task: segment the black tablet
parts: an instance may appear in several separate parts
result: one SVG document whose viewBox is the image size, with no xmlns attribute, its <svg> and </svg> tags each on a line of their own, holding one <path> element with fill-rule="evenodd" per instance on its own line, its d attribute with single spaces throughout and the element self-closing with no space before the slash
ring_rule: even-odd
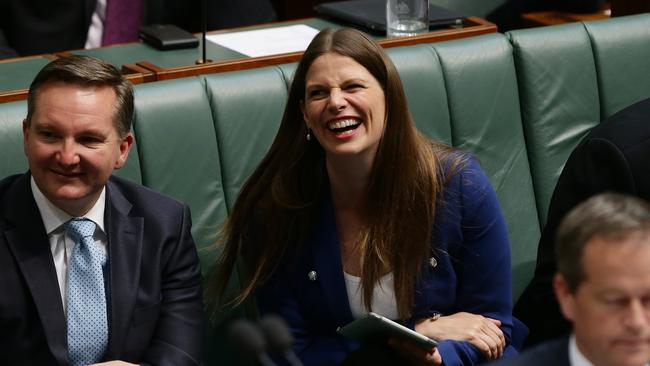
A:
<svg viewBox="0 0 650 366">
<path fill-rule="evenodd" d="M 375 313 L 371 312 L 363 318 L 355 320 L 341 328 L 338 329 L 338 333 L 347 337 L 364 343 L 375 342 L 383 342 L 392 337 L 408 340 L 425 350 L 429 350 L 437 346 L 436 341 L 389 319 Z"/>
</svg>

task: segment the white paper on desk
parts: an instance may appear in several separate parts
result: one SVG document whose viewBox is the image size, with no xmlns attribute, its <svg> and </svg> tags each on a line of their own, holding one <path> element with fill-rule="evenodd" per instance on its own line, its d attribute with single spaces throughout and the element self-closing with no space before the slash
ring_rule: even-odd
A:
<svg viewBox="0 0 650 366">
<path fill-rule="evenodd" d="M 300 24 L 298 25 L 286 26 L 256 30 L 209 35 L 205 37 L 208 40 L 250 57 L 258 57 L 293 52 L 304 51 L 319 30 L 305 25 Z"/>
</svg>

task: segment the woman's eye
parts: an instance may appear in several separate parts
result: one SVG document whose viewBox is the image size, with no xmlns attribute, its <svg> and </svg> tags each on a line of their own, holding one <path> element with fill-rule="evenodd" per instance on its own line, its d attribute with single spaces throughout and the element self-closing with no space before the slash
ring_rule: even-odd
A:
<svg viewBox="0 0 650 366">
<path fill-rule="evenodd" d="M 314 98 L 321 97 L 326 95 L 326 92 L 323 90 L 313 90 L 309 92 L 309 96 L 312 98 Z"/>
<path fill-rule="evenodd" d="M 360 84 L 351 84 L 347 86 L 344 88 L 348 91 L 356 91 L 364 88 L 364 86 Z"/>
</svg>

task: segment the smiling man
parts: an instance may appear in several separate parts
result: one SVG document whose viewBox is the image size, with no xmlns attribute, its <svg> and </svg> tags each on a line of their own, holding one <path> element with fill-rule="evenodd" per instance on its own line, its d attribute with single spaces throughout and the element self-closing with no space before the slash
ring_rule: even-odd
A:
<svg viewBox="0 0 650 366">
<path fill-rule="evenodd" d="M 611 193 L 605 193 L 590 198 L 569 212 L 560 225 L 556 242 L 556 257 L 559 269 L 554 279 L 554 287 L 563 315 L 573 324 L 573 333 L 570 337 L 542 344 L 514 358 L 504 360 L 496 365 L 613 366 L 647 366 L 650 359 L 650 207 L 647 202 L 635 197 Z"/>
<path fill-rule="evenodd" d="M 128 181 L 112 176 L 113 171 L 124 166 L 134 140 L 130 129 L 133 112 L 133 88 L 114 67 L 92 57 L 72 56 L 53 61 L 42 69 L 31 84 L 28 97 L 28 114 L 23 123 L 24 150 L 29 164 L 29 172 L 0 180 L 0 292 L 0 365 L 84 365 L 107 362 L 114 365 L 133 363 L 152 365 L 199 365 L 202 341 L 202 308 L 199 261 L 191 234 L 191 218 L 186 205 Z"/>
</svg>

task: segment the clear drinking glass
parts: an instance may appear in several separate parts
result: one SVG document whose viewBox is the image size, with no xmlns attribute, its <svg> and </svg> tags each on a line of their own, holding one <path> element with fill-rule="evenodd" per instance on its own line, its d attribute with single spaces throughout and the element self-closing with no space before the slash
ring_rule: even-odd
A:
<svg viewBox="0 0 650 366">
<path fill-rule="evenodd" d="M 386 0 L 387 36 L 409 36 L 423 33 L 428 31 L 428 0 Z"/>
</svg>

